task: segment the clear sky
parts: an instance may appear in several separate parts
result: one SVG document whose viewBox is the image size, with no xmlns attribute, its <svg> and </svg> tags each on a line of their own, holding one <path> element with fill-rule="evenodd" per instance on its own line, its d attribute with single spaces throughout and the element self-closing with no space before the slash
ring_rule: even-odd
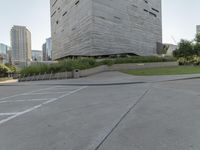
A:
<svg viewBox="0 0 200 150">
<path fill-rule="evenodd" d="M 50 37 L 50 13 L 49 0 L 2 0 L 0 6 L 0 43 L 4 43 L 10 45 L 10 30 L 13 25 L 21 25 L 26 26 L 31 31 L 32 35 L 32 49 L 41 50 L 42 45 L 45 41 L 46 38 Z M 163 42 L 169 43 L 173 43 L 177 42 L 182 38 L 190 40 L 194 37 L 196 30 L 196 25 L 200 23 L 200 0 L 162 0 L 163 10 Z M 174 42 L 173 37 L 175 40 Z"/>
</svg>

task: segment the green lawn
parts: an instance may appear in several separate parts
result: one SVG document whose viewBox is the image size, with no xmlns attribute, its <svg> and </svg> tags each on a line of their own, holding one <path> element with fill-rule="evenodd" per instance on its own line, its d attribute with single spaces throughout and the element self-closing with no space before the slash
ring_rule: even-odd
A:
<svg viewBox="0 0 200 150">
<path fill-rule="evenodd" d="M 162 75 L 173 75 L 190 74 L 200 74 L 200 66 L 180 66 L 176 67 L 170 67 L 156 68 L 142 69 L 134 70 L 122 71 L 125 73 L 133 75 L 144 76 Z"/>
</svg>

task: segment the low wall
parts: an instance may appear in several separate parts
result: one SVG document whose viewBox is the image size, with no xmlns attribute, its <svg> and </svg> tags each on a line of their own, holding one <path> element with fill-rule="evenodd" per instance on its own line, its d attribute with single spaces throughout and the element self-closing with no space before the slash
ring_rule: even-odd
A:
<svg viewBox="0 0 200 150">
<path fill-rule="evenodd" d="M 109 70 L 108 67 L 109 66 L 104 65 L 102 66 L 100 66 L 93 68 L 85 70 L 80 70 L 80 77 L 85 77 L 95 74 L 107 71 Z"/>
<path fill-rule="evenodd" d="M 178 66 L 178 63 L 176 62 L 159 62 L 154 63 L 143 63 L 125 64 L 117 64 L 110 66 L 108 66 L 104 65 L 89 69 L 85 70 L 80 70 L 77 72 L 75 73 L 78 73 L 78 77 L 85 77 L 99 73 L 109 71 L 113 71 L 128 70 L 141 69 L 150 68 L 167 67 L 173 67 Z M 19 82 L 30 81 L 48 80 L 64 79 L 68 79 L 73 78 L 75 77 L 74 72 L 64 72 L 60 73 L 50 74 L 36 75 L 27 77 L 23 77 L 19 78 Z M 76 75 L 77 77 L 77 74 Z"/>
<path fill-rule="evenodd" d="M 113 71 L 126 70 L 142 69 L 149 68 L 154 68 L 165 67 L 169 67 L 178 66 L 178 63 L 176 62 L 157 62 L 155 63 L 143 63 L 127 64 L 116 64 L 109 67 L 108 68 L 109 71 Z"/>
</svg>

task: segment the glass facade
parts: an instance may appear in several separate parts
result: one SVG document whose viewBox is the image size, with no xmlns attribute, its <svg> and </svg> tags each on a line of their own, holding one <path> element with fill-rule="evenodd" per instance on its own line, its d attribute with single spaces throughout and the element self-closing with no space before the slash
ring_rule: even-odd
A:
<svg viewBox="0 0 200 150">
<path fill-rule="evenodd" d="M 1 44 L 0 42 L 0 56 L 2 59 L 2 63 L 5 63 L 3 64 L 8 63 L 9 59 L 8 61 L 9 57 L 8 59 L 8 54 L 9 46 L 8 46 L 4 44 Z"/>
<path fill-rule="evenodd" d="M 32 61 L 41 62 L 42 60 L 42 51 L 38 50 L 32 50 Z"/>
<path fill-rule="evenodd" d="M 51 61 L 52 59 L 52 38 L 48 38 L 47 40 L 46 38 L 46 43 L 44 43 L 42 47 L 43 51 L 43 61 Z"/>
<path fill-rule="evenodd" d="M 48 60 L 52 60 L 52 38 L 48 38 L 46 41 L 46 46 L 47 56 Z"/>
</svg>

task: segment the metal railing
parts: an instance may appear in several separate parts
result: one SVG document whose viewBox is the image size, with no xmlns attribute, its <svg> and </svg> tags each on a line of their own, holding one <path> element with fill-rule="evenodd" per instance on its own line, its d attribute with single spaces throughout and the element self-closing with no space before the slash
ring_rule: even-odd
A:
<svg viewBox="0 0 200 150">
<path fill-rule="evenodd" d="M 24 76 L 19 76 L 18 81 L 21 82 L 34 81 L 49 80 L 57 80 L 68 79 L 73 77 L 71 72 L 63 72 L 59 73 L 54 73 L 46 74 L 48 73 L 41 74 L 35 75 L 37 74 Z"/>
</svg>

